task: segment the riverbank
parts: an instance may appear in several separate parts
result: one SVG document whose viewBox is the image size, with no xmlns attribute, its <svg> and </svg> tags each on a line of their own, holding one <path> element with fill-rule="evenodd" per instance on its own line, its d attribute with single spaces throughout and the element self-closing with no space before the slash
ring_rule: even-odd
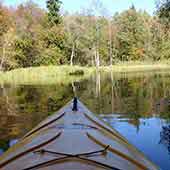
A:
<svg viewBox="0 0 170 170">
<path fill-rule="evenodd" d="M 103 71 L 108 71 L 113 70 L 112 71 L 117 73 L 118 72 L 125 72 L 123 73 L 128 72 L 126 73 L 133 72 L 139 72 L 156 71 L 167 71 L 169 70 L 170 72 L 170 61 L 154 62 L 155 63 L 151 62 L 138 62 L 138 61 L 136 62 L 132 61 L 134 62 L 130 62 L 118 63 L 112 66 L 105 66 L 104 68 L 104 66 L 99 69 Z"/>
<path fill-rule="evenodd" d="M 74 79 L 74 81 L 78 81 L 82 79 L 84 79 L 91 75 L 92 71 L 92 68 L 89 68 L 77 66 L 72 67 L 68 66 L 42 66 L 40 67 L 34 67 L 26 68 L 22 68 L 0 73 L 0 84 L 4 84 L 23 85 L 35 85 L 33 84 L 44 85 L 49 84 L 62 83 L 64 84 L 72 82 Z"/>
<path fill-rule="evenodd" d="M 45 84 L 66 83 L 70 83 L 70 82 L 87 78 L 96 70 L 96 67 L 90 67 L 72 66 L 74 67 L 66 66 L 42 66 L 40 67 L 21 68 L 5 72 L 0 72 L 0 83 L 3 84 L 12 84 L 21 85 L 28 84 L 26 85 L 32 84 L 30 85 L 37 84 Z M 99 71 L 102 72 L 108 72 L 112 71 L 114 73 L 129 73 L 146 72 L 150 72 L 154 71 L 161 72 L 159 71 L 165 72 L 169 72 L 170 70 L 170 64 L 168 63 L 156 63 L 152 64 L 138 63 L 131 63 L 127 62 L 129 63 L 121 63 L 111 66 L 103 66 L 99 67 Z"/>
</svg>

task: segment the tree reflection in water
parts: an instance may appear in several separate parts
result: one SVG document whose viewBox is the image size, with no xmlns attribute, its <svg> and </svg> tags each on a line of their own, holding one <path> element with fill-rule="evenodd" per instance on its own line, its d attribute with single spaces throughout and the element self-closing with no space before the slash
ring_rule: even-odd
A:
<svg viewBox="0 0 170 170">
<path fill-rule="evenodd" d="M 160 133 L 160 143 L 164 145 L 165 145 L 168 150 L 169 155 L 170 153 L 170 125 L 166 125 L 168 126 L 164 126 L 163 125 L 162 130 Z"/>
<path fill-rule="evenodd" d="M 2 155 L 8 148 L 12 146 L 18 142 L 18 139 L 12 139 L 10 140 L 1 141 L 0 144 L 0 155 Z"/>
</svg>

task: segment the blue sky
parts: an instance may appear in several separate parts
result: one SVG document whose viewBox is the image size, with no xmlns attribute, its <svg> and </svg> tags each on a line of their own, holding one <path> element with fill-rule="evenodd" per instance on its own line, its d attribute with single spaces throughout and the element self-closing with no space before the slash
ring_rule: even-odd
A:
<svg viewBox="0 0 170 170">
<path fill-rule="evenodd" d="M 105 8 L 109 9 L 110 13 L 114 14 L 116 12 L 120 12 L 126 9 L 128 9 L 131 4 L 134 4 L 137 9 L 140 9 L 145 10 L 151 14 L 155 11 L 155 0 L 101 0 L 105 7 Z M 90 7 L 91 1 L 93 0 L 62 0 L 63 4 L 63 9 L 64 11 L 68 11 L 72 13 L 73 12 L 80 11 L 81 9 Z M 3 0 L 4 4 L 8 5 L 9 6 L 16 6 L 21 3 L 27 1 L 25 0 Z M 37 3 L 42 7 L 45 8 L 45 6 L 46 0 L 32 0 Z"/>
</svg>

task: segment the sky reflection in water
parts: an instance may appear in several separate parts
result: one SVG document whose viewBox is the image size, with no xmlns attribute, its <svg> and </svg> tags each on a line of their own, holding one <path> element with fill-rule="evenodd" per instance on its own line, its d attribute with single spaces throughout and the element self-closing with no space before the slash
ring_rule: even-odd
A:
<svg viewBox="0 0 170 170">
<path fill-rule="evenodd" d="M 166 126 L 166 125 L 165 121 L 155 117 L 152 118 L 146 119 L 140 119 L 140 124 L 138 128 L 136 127 L 132 124 L 127 121 L 117 121 L 117 119 L 113 119 L 112 117 L 112 120 L 104 119 L 108 122 L 111 123 L 111 126 L 118 130 L 122 135 L 126 137 L 129 141 L 131 143 L 141 150 L 143 152 L 144 152 L 147 157 L 158 165 L 164 170 L 169 170 L 170 164 L 170 152 L 168 151 L 168 147 L 170 147 L 170 144 L 166 145 L 162 142 L 161 144 L 161 139 L 160 134 L 162 131 L 162 126 Z"/>
</svg>

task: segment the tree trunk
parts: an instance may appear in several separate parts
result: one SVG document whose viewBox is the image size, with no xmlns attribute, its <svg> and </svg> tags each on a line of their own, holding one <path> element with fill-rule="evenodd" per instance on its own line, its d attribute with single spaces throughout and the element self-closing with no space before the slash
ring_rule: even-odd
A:
<svg viewBox="0 0 170 170">
<path fill-rule="evenodd" d="M 70 65 L 73 66 L 73 60 L 75 53 L 75 43 L 73 43 L 72 48 L 71 58 L 70 61 Z"/>
<path fill-rule="evenodd" d="M 100 65 L 100 58 L 98 48 L 96 51 L 96 65 L 98 69 Z"/>
<path fill-rule="evenodd" d="M 97 66 L 96 62 L 97 60 L 97 56 L 96 47 L 94 47 L 94 53 L 95 65 Z"/>
<path fill-rule="evenodd" d="M 91 65 L 94 66 L 95 64 L 94 60 L 94 56 L 92 54 L 91 61 Z"/>
<path fill-rule="evenodd" d="M 99 68 L 100 64 L 100 58 L 99 53 L 97 48 L 95 46 L 94 50 L 95 62 L 97 68 Z"/>
<path fill-rule="evenodd" d="M 5 49 L 5 45 L 3 45 L 2 57 L 0 65 L 0 70 L 3 71 L 3 62 L 4 64 L 6 50 Z"/>
<path fill-rule="evenodd" d="M 109 52 L 110 62 L 110 66 L 112 66 L 112 61 L 113 63 L 112 58 L 112 31 L 111 26 L 111 22 L 109 19 L 108 23 L 109 21 Z"/>
<path fill-rule="evenodd" d="M 96 33 L 97 40 L 96 41 L 96 65 L 97 69 L 98 69 L 100 65 L 100 61 L 99 50 L 99 42 L 100 44 L 99 39 L 100 35 L 99 30 L 99 25 L 97 22 L 96 25 L 97 23 L 96 28 L 97 32 Z"/>
</svg>

